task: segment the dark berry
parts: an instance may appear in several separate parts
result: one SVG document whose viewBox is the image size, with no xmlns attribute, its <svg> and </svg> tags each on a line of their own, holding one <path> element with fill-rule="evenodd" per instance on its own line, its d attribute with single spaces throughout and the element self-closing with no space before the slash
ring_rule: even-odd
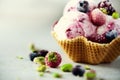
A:
<svg viewBox="0 0 120 80">
<path fill-rule="evenodd" d="M 33 61 L 35 57 L 41 56 L 39 54 L 35 53 L 30 53 L 29 56 L 30 60 Z"/>
<path fill-rule="evenodd" d="M 102 8 L 106 9 L 108 15 L 111 15 L 116 11 L 109 1 L 110 0 L 104 0 L 106 1 L 101 1 L 98 5 L 99 10 L 100 9 Z"/>
<path fill-rule="evenodd" d="M 105 35 L 106 39 L 109 39 L 107 40 L 111 41 L 116 38 L 118 34 L 116 30 L 111 30 L 105 33 L 107 34 Z"/>
<path fill-rule="evenodd" d="M 88 12 L 89 8 L 89 4 L 88 1 L 87 1 L 83 0 L 85 1 L 80 1 L 77 6 L 77 10 L 81 12 L 85 12 L 84 13 Z"/>
<path fill-rule="evenodd" d="M 72 74 L 76 76 L 80 76 L 80 77 L 84 75 L 85 71 L 85 70 L 82 66 L 78 66 L 78 65 L 72 69 Z"/>
<path fill-rule="evenodd" d="M 38 54 L 41 56 L 45 57 L 48 52 L 48 50 L 43 50 L 45 49 L 38 51 Z"/>
</svg>

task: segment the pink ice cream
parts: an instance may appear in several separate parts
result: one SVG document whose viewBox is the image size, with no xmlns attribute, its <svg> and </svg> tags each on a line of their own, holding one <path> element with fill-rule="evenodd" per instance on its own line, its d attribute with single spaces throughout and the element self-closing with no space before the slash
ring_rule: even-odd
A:
<svg viewBox="0 0 120 80">
<path fill-rule="evenodd" d="M 60 19 L 56 24 L 54 27 L 54 32 L 55 30 L 56 34 L 60 40 L 68 39 L 72 39 L 79 36 L 83 36 L 87 38 L 89 40 L 94 42 L 103 43 L 107 43 L 111 41 L 117 37 L 120 37 L 120 18 L 116 19 L 113 18 L 112 15 L 109 15 L 102 12 L 103 11 L 99 9 L 93 1 L 94 0 L 71 0 L 66 6 L 64 10 L 63 15 Z M 83 5 L 87 4 L 88 5 L 90 6 L 86 7 L 85 5 L 85 9 L 88 11 L 79 11 L 77 8 L 77 6 L 78 4 Z M 80 3 L 80 1 L 86 1 L 85 3 L 81 4 Z M 81 6 L 80 9 L 82 10 Z M 107 4 L 107 3 L 108 2 L 104 3 Z M 86 9 L 88 8 L 89 10 Z"/>
<path fill-rule="evenodd" d="M 67 4 L 64 9 L 63 14 L 65 14 L 71 11 L 78 11 L 77 7 L 78 7 L 80 1 L 84 1 L 82 0 L 70 0 Z M 89 11 L 91 11 L 95 8 L 97 7 L 97 6 L 94 1 L 95 0 L 85 0 L 88 1 L 89 5 Z"/>
<path fill-rule="evenodd" d="M 68 38 L 69 39 L 74 38 L 78 36 L 90 37 L 88 36 L 90 36 L 95 32 L 96 28 L 95 26 L 91 24 L 89 17 L 87 14 L 76 11 L 72 11 L 68 13 L 61 17 L 61 18 L 57 24 L 55 25 L 54 30 L 56 32 L 60 39 L 67 39 Z"/>
</svg>

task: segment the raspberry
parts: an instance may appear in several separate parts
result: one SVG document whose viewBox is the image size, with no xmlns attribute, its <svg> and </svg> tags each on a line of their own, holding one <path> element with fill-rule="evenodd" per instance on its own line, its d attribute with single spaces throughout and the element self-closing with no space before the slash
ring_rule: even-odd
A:
<svg viewBox="0 0 120 80">
<path fill-rule="evenodd" d="M 99 26 L 103 25 L 104 23 L 105 25 L 106 20 L 106 16 L 103 12 L 98 9 L 94 9 L 91 13 L 91 19 L 94 25 Z"/>
</svg>

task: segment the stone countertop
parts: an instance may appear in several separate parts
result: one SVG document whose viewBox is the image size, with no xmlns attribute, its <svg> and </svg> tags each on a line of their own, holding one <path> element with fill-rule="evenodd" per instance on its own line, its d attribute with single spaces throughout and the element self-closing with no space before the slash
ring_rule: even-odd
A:
<svg viewBox="0 0 120 80">
<path fill-rule="evenodd" d="M 42 0 L 44 1 L 38 0 L 0 0 L 0 52 L 0 80 L 83 80 L 83 78 L 81 77 L 76 77 L 74 76 L 70 73 L 64 73 L 58 69 L 48 69 L 52 72 L 58 72 L 62 74 L 63 74 L 63 78 L 59 79 L 54 78 L 50 75 L 52 74 L 45 74 L 44 77 L 40 77 L 35 69 L 36 69 L 37 65 L 30 61 L 28 56 L 30 52 L 29 48 L 29 44 L 32 43 L 33 43 L 39 48 L 45 49 L 53 51 L 57 51 L 60 53 L 61 53 L 63 59 L 62 64 L 65 63 L 71 63 L 74 65 L 78 64 L 83 65 L 83 66 L 87 64 L 77 63 L 75 63 L 70 60 L 64 53 L 53 38 L 50 33 L 51 29 L 51 25 L 54 21 L 59 19 L 62 15 L 62 11 L 65 5 L 69 0 Z M 113 63 L 107 64 L 93 65 L 89 65 L 89 66 L 97 71 L 97 76 L 106 80 L 120 80 L 120 75 L 119 77 L 120 71 L 120 57 L 118 57 Z M 21 56 L 23 57 L 23 59 L 19 59 L 16 57 Z M 115 3 L 117 4 L 119 4 L 115 2 L 120 0 L 111 0 Z"/>
</svg>

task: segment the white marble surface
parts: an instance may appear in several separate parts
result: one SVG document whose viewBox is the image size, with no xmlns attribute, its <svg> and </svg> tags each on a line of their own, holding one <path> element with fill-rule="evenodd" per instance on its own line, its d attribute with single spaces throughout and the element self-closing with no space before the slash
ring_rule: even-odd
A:
<svg viewBox="0 0 120 80">
<path fill-rule="evenodd" d="M 75 63 L 68 59 L 68 58 L 63 52 L 56 42 L 52 37 L 50 33 L 50 27 L 53 22 L 61 17 L 62 13 L 62 11 L 65 5 L 69 0 L 22 0 L 0 0 L 0 80 L 82 80 L 84 79 L 79 77 L 75 77 L 70 73 L 64 73 L 57 69 L 48 69 L 51 70 L 53 72 L 58 72 L 65 75 L 63 75 L 63 78 L 59 79 L 54 78 L 49 74 L 45 74 L 45 76 L 44 77 L 40 77 L 35 69 L 38 66 L 30 61 L 28 56 L 30 52 L 29 48 L 28 47 L 30 43 L 35 43 L 35 44 L 38 48 L 42 48 L 47 49 L 53 51 L 57 51 L 62 54 L 63 62 L 61 63 L 73 63 L 73 65 L 75 65 L 79 63 Z M 117 60 L 110 64 L 90 65 L 93 68 L 97 71 L 98 77 L 105 78 L 105 80 L 120 80 L 120 75 L 119 77 L 120 71 L 120 56 Z M 120 0 L 112 0 L 112 1 L 114 4 L 116 6 L 120 4 L 119 2 Z M 25 59 L 19 59 L 15 58 L 18 56 L 21 56 Z M 120 9 L 118 8 L 117 8 L 118 10 Z M 80 64 L 83 65 L 85 64 Z"/>
</svg>

